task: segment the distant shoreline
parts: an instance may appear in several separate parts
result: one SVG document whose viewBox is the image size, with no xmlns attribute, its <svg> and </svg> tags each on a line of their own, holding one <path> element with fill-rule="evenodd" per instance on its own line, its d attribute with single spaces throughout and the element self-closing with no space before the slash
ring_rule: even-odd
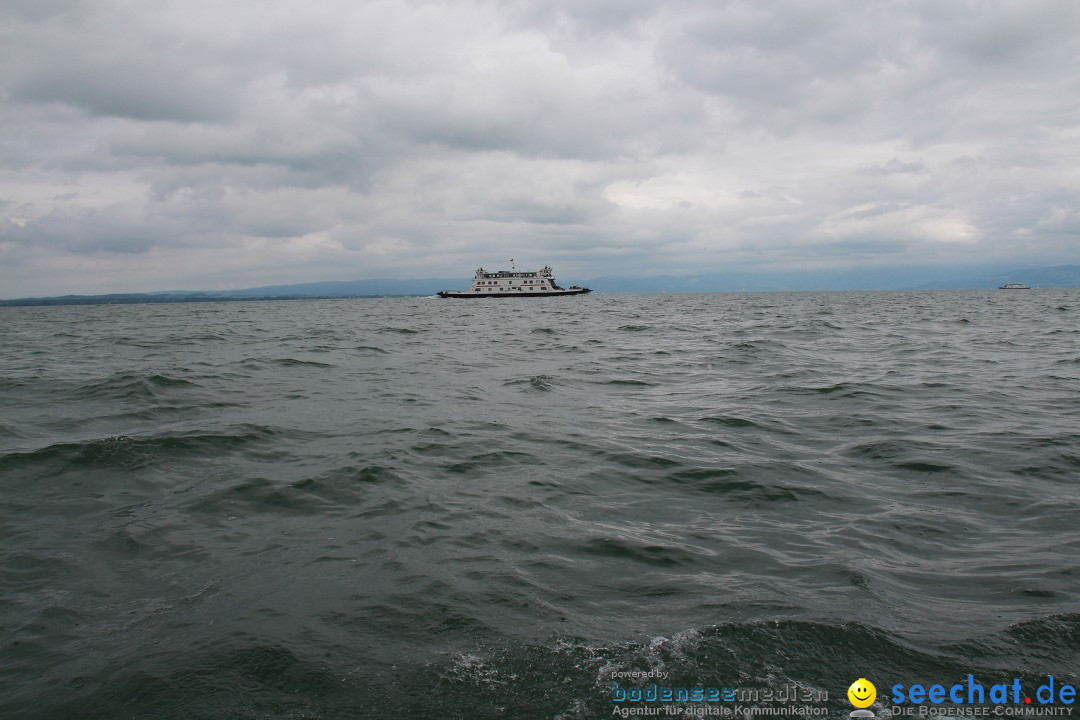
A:
<svg viewBox="0 0 1080 720">
<path fill-rule="evenodd" d="M 67 296 L 0 300 L 0 307 L 28 307 L 156 304 L 289 301 L 433 297 L 435 293 L 385 293 L 383 294 L 348 295 L 213 296 L 205 295 L 139 295 Z M 645 290 L 637 293 L 622 291 L 596 293 L 602 295 L 671 295 L 761 293 L 827 293 L 868 292 L 883 293 L 930 292 L 996 291 L 1001 288 L 983 287 L 954 287 L 950 288 L 850 289 L 774 289 L 718 290 Z M 1039 288 L 1034 286 L 1031 290 L 1075 289 L 1058 287 Z"/>
<path fill-rule="evenodd" d="M 242 296 L 176 295 L 113 295 L 91 296 L 65 296 L 0 300 L 0 307 L 67 306 L 138 304 L 159 304 L 266 301 L 318 300 L 341 299 L 370 299 L 392 297 L 424 297 L 424 295 L 408 294 L 397 295 L 385 294 L 377 295 L 334 295 L 320 296 L 298 295 L 274 296 Z"/>
<path fill-rule="evenodd" d="M 571 278 L 572 283 L 590 287 L 598 294 L 662 294 L 716 292 L 799 292 L 997 289 L 1005 283 L 1019 282 L 1034 288 L 1080 289 L 1080 265 L 1061 265 L 1050 267 L 1018 269 L 926 281 L 926 273 L 909 269 L 902 273 L 878 271 L 852 270 L 841 273 L 791 273 L 771 274 L 730 272 L 717 274 L 665 275 L 642 277 L 605 276 L 583 279 Z M 433 295 L 441 288 L 460 286 L 460 281 L 447 278 L 332 281 L 251 287 L 233 290 L 176 290 L 0 299 L 0 307 L 11 306 L 130 304 L 405 297 L 425 297 Z"/>
</svg>

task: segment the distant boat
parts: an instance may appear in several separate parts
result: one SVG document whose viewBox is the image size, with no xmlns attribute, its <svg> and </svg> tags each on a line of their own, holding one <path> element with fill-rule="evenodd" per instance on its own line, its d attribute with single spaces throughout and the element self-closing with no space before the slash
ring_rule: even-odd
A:
<svg viewBox="0 0 1080 720">
<path fill-rule="evenodd" d="M 557 285 L 551 268 L 547 266 L 536 272 L 522 272 L 501 270 L 496 272 L 487 272 L 481 267 L 476 270 L 470 290 L 464 291 L 454 291 L 444 290 L 437 293 L 439 297 L 446 298 L 534 297 L 544 297 L 585 294 L 591 292 L 590 288 L 575 286 L 564 288 Z"/>
<path fill-rule="evenodd" d="M 1021 283 L 1015 282 L 1011 282 L 1004 285 L 998 287 L 1001 289 L 1014 290 L 1023 289 L 1032 289 L 1028 285 Z"/>
</svg>

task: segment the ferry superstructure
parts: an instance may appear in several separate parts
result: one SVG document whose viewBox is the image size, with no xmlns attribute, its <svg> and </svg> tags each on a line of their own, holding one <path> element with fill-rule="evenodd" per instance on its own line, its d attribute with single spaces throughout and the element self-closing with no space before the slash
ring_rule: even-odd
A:
<svg viewBox="0 0 1080 720">
<path fill-rule="evenodd" d="M 546 266 L 537 272 L 520 272 L 516 270 L 489 272 L 482 267 L 476 270 L 470 290 L 464 291 L 456 291 L 444 290 L 437 293 L 441 298 L 482 298 L 505 297 L 543 297 L 584 294 L 591 292 L 590 288 L 575 286 L 563 288 L 557 284 L 550 266 Z"/>
</svg>

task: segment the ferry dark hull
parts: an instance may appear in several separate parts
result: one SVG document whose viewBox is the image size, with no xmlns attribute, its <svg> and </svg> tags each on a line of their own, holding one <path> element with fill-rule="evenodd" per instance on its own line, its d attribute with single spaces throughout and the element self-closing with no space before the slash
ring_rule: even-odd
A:
<svg viewBox="0 0 1080 720">
<path fill-rule="evenodd" d="M 571 289 L 552 291 L 512 292 L 481 292 L 483 293 L 460 291 L 441 291 L 436 294 L 443 298 L 476 299 L 539 297 L 578 295 L 592 292 L 590 288 Z"/>
</svg>

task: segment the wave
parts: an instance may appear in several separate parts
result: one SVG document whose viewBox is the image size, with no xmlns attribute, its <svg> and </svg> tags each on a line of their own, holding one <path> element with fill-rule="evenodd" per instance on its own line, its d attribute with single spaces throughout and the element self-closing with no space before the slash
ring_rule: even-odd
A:
<svg viewBox="0 0 1080 720">
<path fill-rule="evenodd" d="M 1076 674 L 1061 671 L 1072 664 L 1080 634 L 1080 614 L 1062 614 L 1026 620 L 976 638 L 935 646 L 862 624 L 787 620 L 719 624 L 626 641 L 598 642 L 570 635 L 539 642 L 482 640 L 459 649 L 445 643 L 423 656 L 392 663 L 378 661 L 375 649 L 348 650 L 336 645 L 290 644 L 242 634 L 210 643 L 194 641 L 169 653 L 102 663 L 66 684 L 62 691 L 34 698 L 33 712 L 25 690 L 8 699 L 9 708 L 17 703 L 22 717 L 108 718 L 130 716 L 176 719 L 234 717 L 349 719 L 359 717 L 507 718 L 581 720 L 613 715 L 613 682 L 622 690 L 654 683 L 667 687 L 731 689 L 759 699 L 712 703 L 672 702 L 687 717 L 702 707 L 785 706 L 792 703 L 762 700 L 762 692 L 796 693 L 805 699 L 797 705 L 821 708 L 827 717 L 843 718 L 852 710 L 845 691 L 854 679 L 866 677 L 876 684 L 879 697 L 871 709 L 880 713 L 889 703 L 892 684 L 953 684 L 971 676 L 984 687 L 1018 681 L 1029 696 L 1053 674 L 1059 683 L 1076 683 Z M 333 621 L 354 632 L 384 620 L 422 632 L 440 614 L 431 612 L 414 615 L 385 605 L 363 619 L 342 614 Z M 444 633 L 465 637 L 473 628 L 473 621 L 450 613 L 438 625 Z"/>
<path fill-rule="evenodd" d="M 198 432 L 149 436 L 113 436 L 77 442 L 57 443 L 33 450 L 11 451 L 0 455 L 0 471 L 12 472 L 32 469 L 48 474 L 60 465 L 67 471 L 80 468 L 97 469 L 132 470 L 171 460 L 217 457 L 224 453 L 270 441 L 282 434 L 279 429 L 271 426 L 241 425 L 231 430 L 218 433 Z"/>
</svg>

